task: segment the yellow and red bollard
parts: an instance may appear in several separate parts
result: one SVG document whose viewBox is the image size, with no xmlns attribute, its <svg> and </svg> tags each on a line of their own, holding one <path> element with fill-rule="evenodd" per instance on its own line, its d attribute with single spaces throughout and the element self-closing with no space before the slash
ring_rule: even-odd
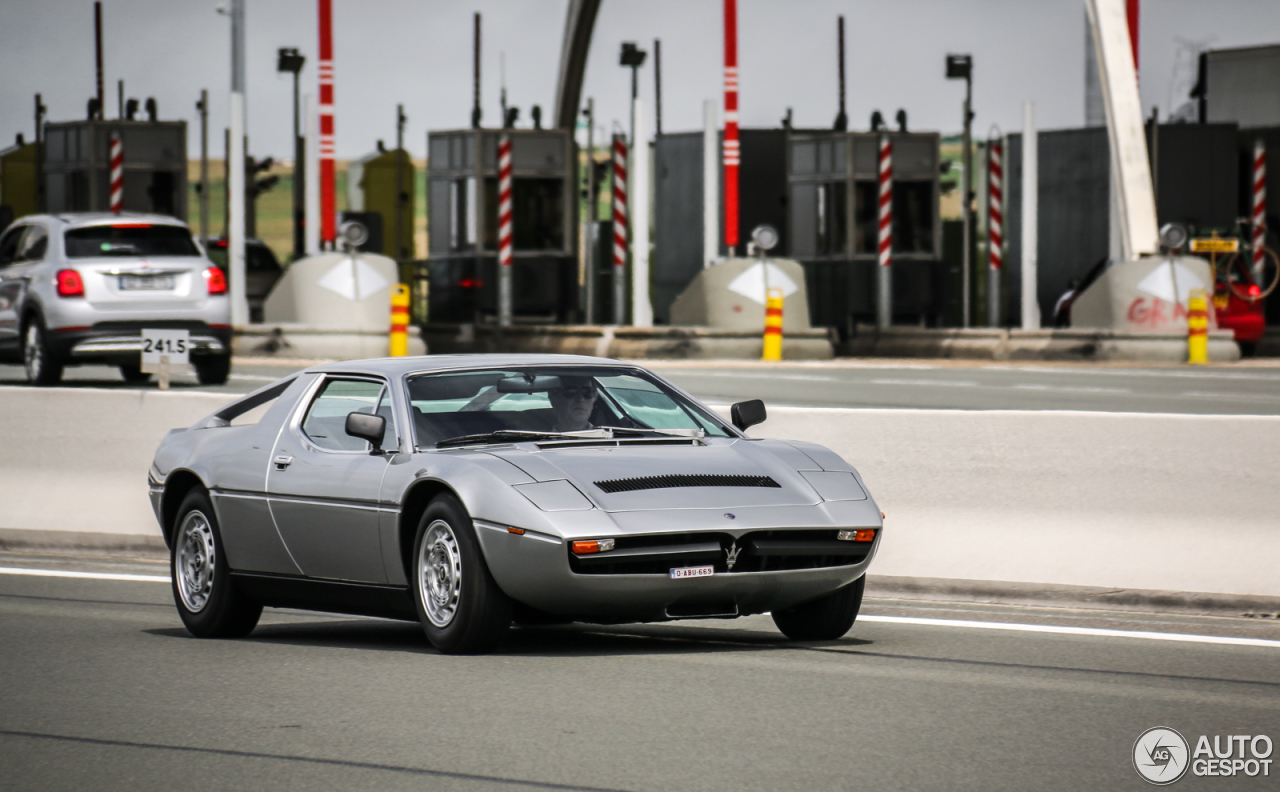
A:
<svg viewBox="0 0 1280 792">
<path fill-rule="evenodd" d="M 781 361 L 783 346 L 783 312 L 784 294 L 781 288 L 768 288 L 766 295 L 765 320 L 762 361 Z"/>
<path fill-rule="evenodd" d="M 1209 364 L 1208 351 L 1208 299 L 1204 290 L 1197 289 L 1190 292 L 1188 300 L 1188 364 Z"/>
<path fill-rule="evenodd" d="M 410 296 L 409 287 L 404 284 L 395 284 L 391 290 L 391 313 L 389 355 L 393 357 L 404 356 L 408 355 L 408 327 L 410 316 Z"/>
</svg>

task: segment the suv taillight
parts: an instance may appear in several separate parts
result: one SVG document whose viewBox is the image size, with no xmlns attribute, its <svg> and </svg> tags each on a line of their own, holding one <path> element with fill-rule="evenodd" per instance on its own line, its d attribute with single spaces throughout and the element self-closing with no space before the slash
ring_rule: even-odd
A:
<svg viewBox="0 0 1280 792">
<path fill-rule="evenodd" d="M 204 271 L 204 276 L 206 280 L 209 295 L 221 295 L 227 293 L 227 282 L 225 276 L 220 268 L 216 267 L 210 267 Z"/>
<path fill-rule="evenodd" d="M 79 271 L 72 269 L 64 269 L 57 272 L 56 279 L 57 294 L 61 297 L 83 297 L 85 294 L 83 281 Z"/>
</svg>

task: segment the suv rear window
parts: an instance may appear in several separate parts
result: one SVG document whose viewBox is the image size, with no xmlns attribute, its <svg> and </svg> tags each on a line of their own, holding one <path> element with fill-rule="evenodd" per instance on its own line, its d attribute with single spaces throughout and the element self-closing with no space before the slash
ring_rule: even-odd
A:
<svg viewBox="0 0 1280 792">
<path fill-rule="evenodd" d="M 199 256 L 200 254 L 188 229 L 178 226 L 138 224 L 121 224 L 86 227 L 65 231 L 66 255 L 70 258 L 82 258 L 112 256 L 136 257 L 141 256 Z"/>
</svg>

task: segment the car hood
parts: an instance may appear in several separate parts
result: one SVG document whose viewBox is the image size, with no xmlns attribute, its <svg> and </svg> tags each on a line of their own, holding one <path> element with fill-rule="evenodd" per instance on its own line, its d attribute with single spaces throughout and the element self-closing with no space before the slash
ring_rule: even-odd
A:
<svg viewBox="0 0 1280 792">
<path fill-rule="evenodd" d="M 607 511 L 642 511 L 681 508 L 722 508 L 756 506 L 815 505 L 823 500 L 795 467 L 754 442 L 734 439 L 671 445 L 629 444 L 532 449 L 522 447 L 490 451 L 539 481 L 568 480 L 599 507 Z"/>
</svg>

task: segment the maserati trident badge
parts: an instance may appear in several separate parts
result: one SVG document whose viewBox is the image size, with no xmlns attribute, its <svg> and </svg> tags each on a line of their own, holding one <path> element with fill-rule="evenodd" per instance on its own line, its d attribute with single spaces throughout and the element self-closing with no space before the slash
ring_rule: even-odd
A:
<svg viewBox="0 0 1280 792">
<path fill-rule="evenodd" d="M 730 547 L 725 549 L 726 554 L 727 568 L 731 571 L 736 563 L 740 550 L 736 545 L 736 541 L 731 543 Z"/>
</svg>

